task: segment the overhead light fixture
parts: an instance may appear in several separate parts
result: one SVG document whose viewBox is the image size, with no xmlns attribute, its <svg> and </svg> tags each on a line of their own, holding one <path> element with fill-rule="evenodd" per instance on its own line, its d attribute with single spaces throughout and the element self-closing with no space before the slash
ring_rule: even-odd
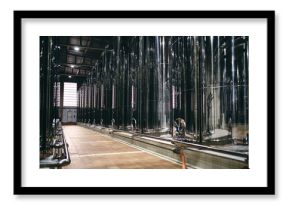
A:
<svg viewBox="0 0 290 205">
<path fill-rule="evenodd" d="M 67 77 L 72 78 L 72 76 L 70 75 Z"/>
<path fill-rule="evenodd" d="M 81 49 L 78 47 L 74 47 L 75 52 L 76 51 L 79 51 Z"/>
<path fill-rule="evenodd" d="M 76 66 L 74 65 L 70 65 L 71 68 L 74 68 Z"/>
</svg>

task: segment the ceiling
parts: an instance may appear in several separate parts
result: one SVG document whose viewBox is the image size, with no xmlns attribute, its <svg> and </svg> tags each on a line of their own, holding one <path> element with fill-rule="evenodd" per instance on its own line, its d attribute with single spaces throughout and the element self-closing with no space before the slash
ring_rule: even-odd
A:
<svg viewBox="0 0 290 205">
<path fill-rule="evenodd" d="M 83 81 L 90 72 L 97 62 L 101 55 L 105 50 L 113 50 L 113 37 L 109 36 L 59 36 L 57 37 L 53 37 L 53 50 L 55 55 L 54 64 L 57 69 L 57 73 L 60 77 L 60 80 L 67 81 Z"/>
</svg>

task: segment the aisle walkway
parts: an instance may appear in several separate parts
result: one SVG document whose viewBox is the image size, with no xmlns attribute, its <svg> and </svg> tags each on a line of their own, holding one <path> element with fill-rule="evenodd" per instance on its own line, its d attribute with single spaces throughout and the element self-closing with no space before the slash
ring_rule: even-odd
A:
<svg viewBox="0 0 290 205">
<path fill-rule="evenodd" d="M 71 164 L 62 168 L 69 169 L 115 169 L 123 168 L 126 169 L 178 169 L 182 166 L 166 160 L 138 149 L 132 147 L 115 140 L 111 137 L 83 127 L 70 125 L 72 126 L 63 126 L 63 130 L 67 141 L 69 145 L 69 149 L 71 158 Z"/>
</svg>

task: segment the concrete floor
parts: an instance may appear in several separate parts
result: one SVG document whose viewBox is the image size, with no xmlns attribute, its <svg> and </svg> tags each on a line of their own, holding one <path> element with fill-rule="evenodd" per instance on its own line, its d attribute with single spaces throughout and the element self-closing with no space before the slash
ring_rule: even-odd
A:
<svg viewBox="0 0 290 205">
<path fill-rule="evenodd" d="M 127 169 L 180 169 L 181 165 L 175 163 L 161 158 L 146 152 L 127 145 L 115 140 L 111 137 L 107 135 L 99 133 L 95 131 L 85 128 L 78 126 L 71 125 L 67 126 L 63 126 L 63 130 L 67 141 L 69 145 L 69 150 L 71 158 L 71 164 L 62 168 L 67 169 L 120 169 L 118 168 Z"/>
</svg>

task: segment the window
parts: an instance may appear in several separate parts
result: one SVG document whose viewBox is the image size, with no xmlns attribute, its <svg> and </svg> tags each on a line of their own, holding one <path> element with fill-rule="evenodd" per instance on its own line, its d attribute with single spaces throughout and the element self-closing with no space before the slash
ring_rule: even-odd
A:
<svg viewBox="0 0 290 205">
<path fill-rule="evenodd" d="M 64 99 L 63 106 L 66 107 L 76 107 L 77 105 L 77 83 L 69 83 L 65 82 L 64 85 Z"/>
</svg>

